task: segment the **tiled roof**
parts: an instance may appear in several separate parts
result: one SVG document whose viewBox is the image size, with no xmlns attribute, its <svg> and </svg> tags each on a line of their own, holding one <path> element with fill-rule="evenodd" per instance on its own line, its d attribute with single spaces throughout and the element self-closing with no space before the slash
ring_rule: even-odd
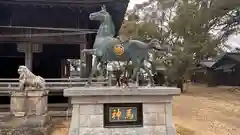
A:
<svg viewBox="0 0 240 135">
<path fill-rule="evenodd" d="M 209 68 L 213 66 L 215 63 L 215 61 L 203 61 L 199 63 L 201 64 L 200 65 L 207 67 L 209 67 Z"/>
<path fill-rule="evenodd" d="M 239 53 L 235 52 L 237 53 L 226 53 L 227 56 L 239 62 L 240 62 L 240 51 Z"/>
</svg>

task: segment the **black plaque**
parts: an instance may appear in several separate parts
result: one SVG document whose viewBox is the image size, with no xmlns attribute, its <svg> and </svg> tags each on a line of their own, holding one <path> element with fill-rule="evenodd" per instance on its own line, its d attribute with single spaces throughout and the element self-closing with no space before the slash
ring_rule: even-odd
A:
<svg viewBox="0 0 240 135">
<path fill-rule="evenodd" d="M 142 104 L 140 103 L 113 103 L 109 104 L 104 104 L 104 127 L 139 127 L 143 126 L 143 119 Z"/>
</svg>

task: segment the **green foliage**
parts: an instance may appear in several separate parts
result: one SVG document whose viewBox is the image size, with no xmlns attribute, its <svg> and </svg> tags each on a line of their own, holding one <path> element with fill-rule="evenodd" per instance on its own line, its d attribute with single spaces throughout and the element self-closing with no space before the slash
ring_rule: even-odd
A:
<svg viewBox="0 0 240 135">
<path fill-rule="evenodd" d="M 156 38 L 160 40 L 161 44 L 171 46 L 173 51 L 169 54 L 163 56 L 162 53 L 155 52 L 153 56 L 155 60 L 165 64 L 168 70 L 165 74 L 170 78 L 176 78 L 187 77 L 189 69 L 197 64 L 201 60 L 217 56 L 221 52 L 225 42 L 231 34 L 238 33 L 238 31 L 240 20 L 240 1 L 234 0 L 163 0 L 149 0 L 151 1 L 136 5 L 133 11 L 129 11 L 126 19 L 120 33 L 128 38 L 138 39 L 143 41 L 147 41 L 152 38 Z"/>
</svg>

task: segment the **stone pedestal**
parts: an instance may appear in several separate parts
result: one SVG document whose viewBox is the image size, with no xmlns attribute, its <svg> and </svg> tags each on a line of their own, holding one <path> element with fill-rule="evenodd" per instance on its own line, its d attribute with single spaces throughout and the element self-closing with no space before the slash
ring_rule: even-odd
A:
<svg viewBox="0 0 240 135">
<path fill-rule="evenodd" d="M 47 122 L 49 118 L 47 114 L 48 112 L 48 91 L 46 90 L 28 90 L 24 91 L 17 91 L 12 93 L 11 96 L 11 100 L 10 111 L 11 113 L 14 117 L 17 122 L 20 117 L 26 117 L 26 119 L 22 120 L 20 124 L 21 125 L 29 125 L 42 126 Z"/>
<path fill-rule="evenodd" d="M 28 115 L 33 115 L 40 116 L 46 114 L 48 111 L 48 91 L 42 90 L 37 90 L 39 91 L 33 90 L 31 91 L 27 91 L 27 104 L 26 104 L 28 109 L 27 112 Z"/>
<path fill-rule="evenodd" d="M 26 114 L 26 109 L 27 111 L 26 104 L 27 99 L 26 101 L 27 95 L 26 97 L 26 92 L 18 91 L 11 93 L 11 100 L 10 107 L 10 111 L 13 116 L 20 117 L 24 117 Z"/>
<path fill-rule="evenodd" d="M 180 94 L 180 89 L 176 88 L 166 87 L 154 87 L 150 88 L 142 87 L 127 89 L 112 87 L 90 87 L 86 88 L 82 87 L 71 88 L 64 90 L 64 96 L 71 97 L 71 101 L 73 105 L 71 125 L 70 126 L 69 135 L 125 135 L 123 134 L 132 135 L 176 135 L 176 130 L 172 120 L 172 100 L 173 96 Z M 120 127 L 122 128 L 114 127 L 104 127 L 104 115 L 108 115 L 104 111 L 104 104 L 108 103 L 142 103 L 142 126 Z"/>
</svg>

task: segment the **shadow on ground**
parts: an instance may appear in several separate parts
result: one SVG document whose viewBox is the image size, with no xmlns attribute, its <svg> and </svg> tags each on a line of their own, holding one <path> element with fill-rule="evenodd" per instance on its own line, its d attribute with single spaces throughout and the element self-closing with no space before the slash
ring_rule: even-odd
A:
<svg viewBox="0 0 240 135">
<path fill-rule="evenodd" d="M 50 135 L 68 135 L 68 132 L 70 121 L 65 119 L 61 118 L 62 119 L 54 120 L 54 125 L 55 125 L 53 130 L 52 131 Z M 195 132 L 191 130 L 177 124 L 176 123 L 177 135 L 195 135 Z"/>
<path fill-rule="evenodd" d="M 185 128 L 177 124 L 175 125 L 177 130 L 177 135 L 195 135 L 195 131 Z"/>
</svg>

